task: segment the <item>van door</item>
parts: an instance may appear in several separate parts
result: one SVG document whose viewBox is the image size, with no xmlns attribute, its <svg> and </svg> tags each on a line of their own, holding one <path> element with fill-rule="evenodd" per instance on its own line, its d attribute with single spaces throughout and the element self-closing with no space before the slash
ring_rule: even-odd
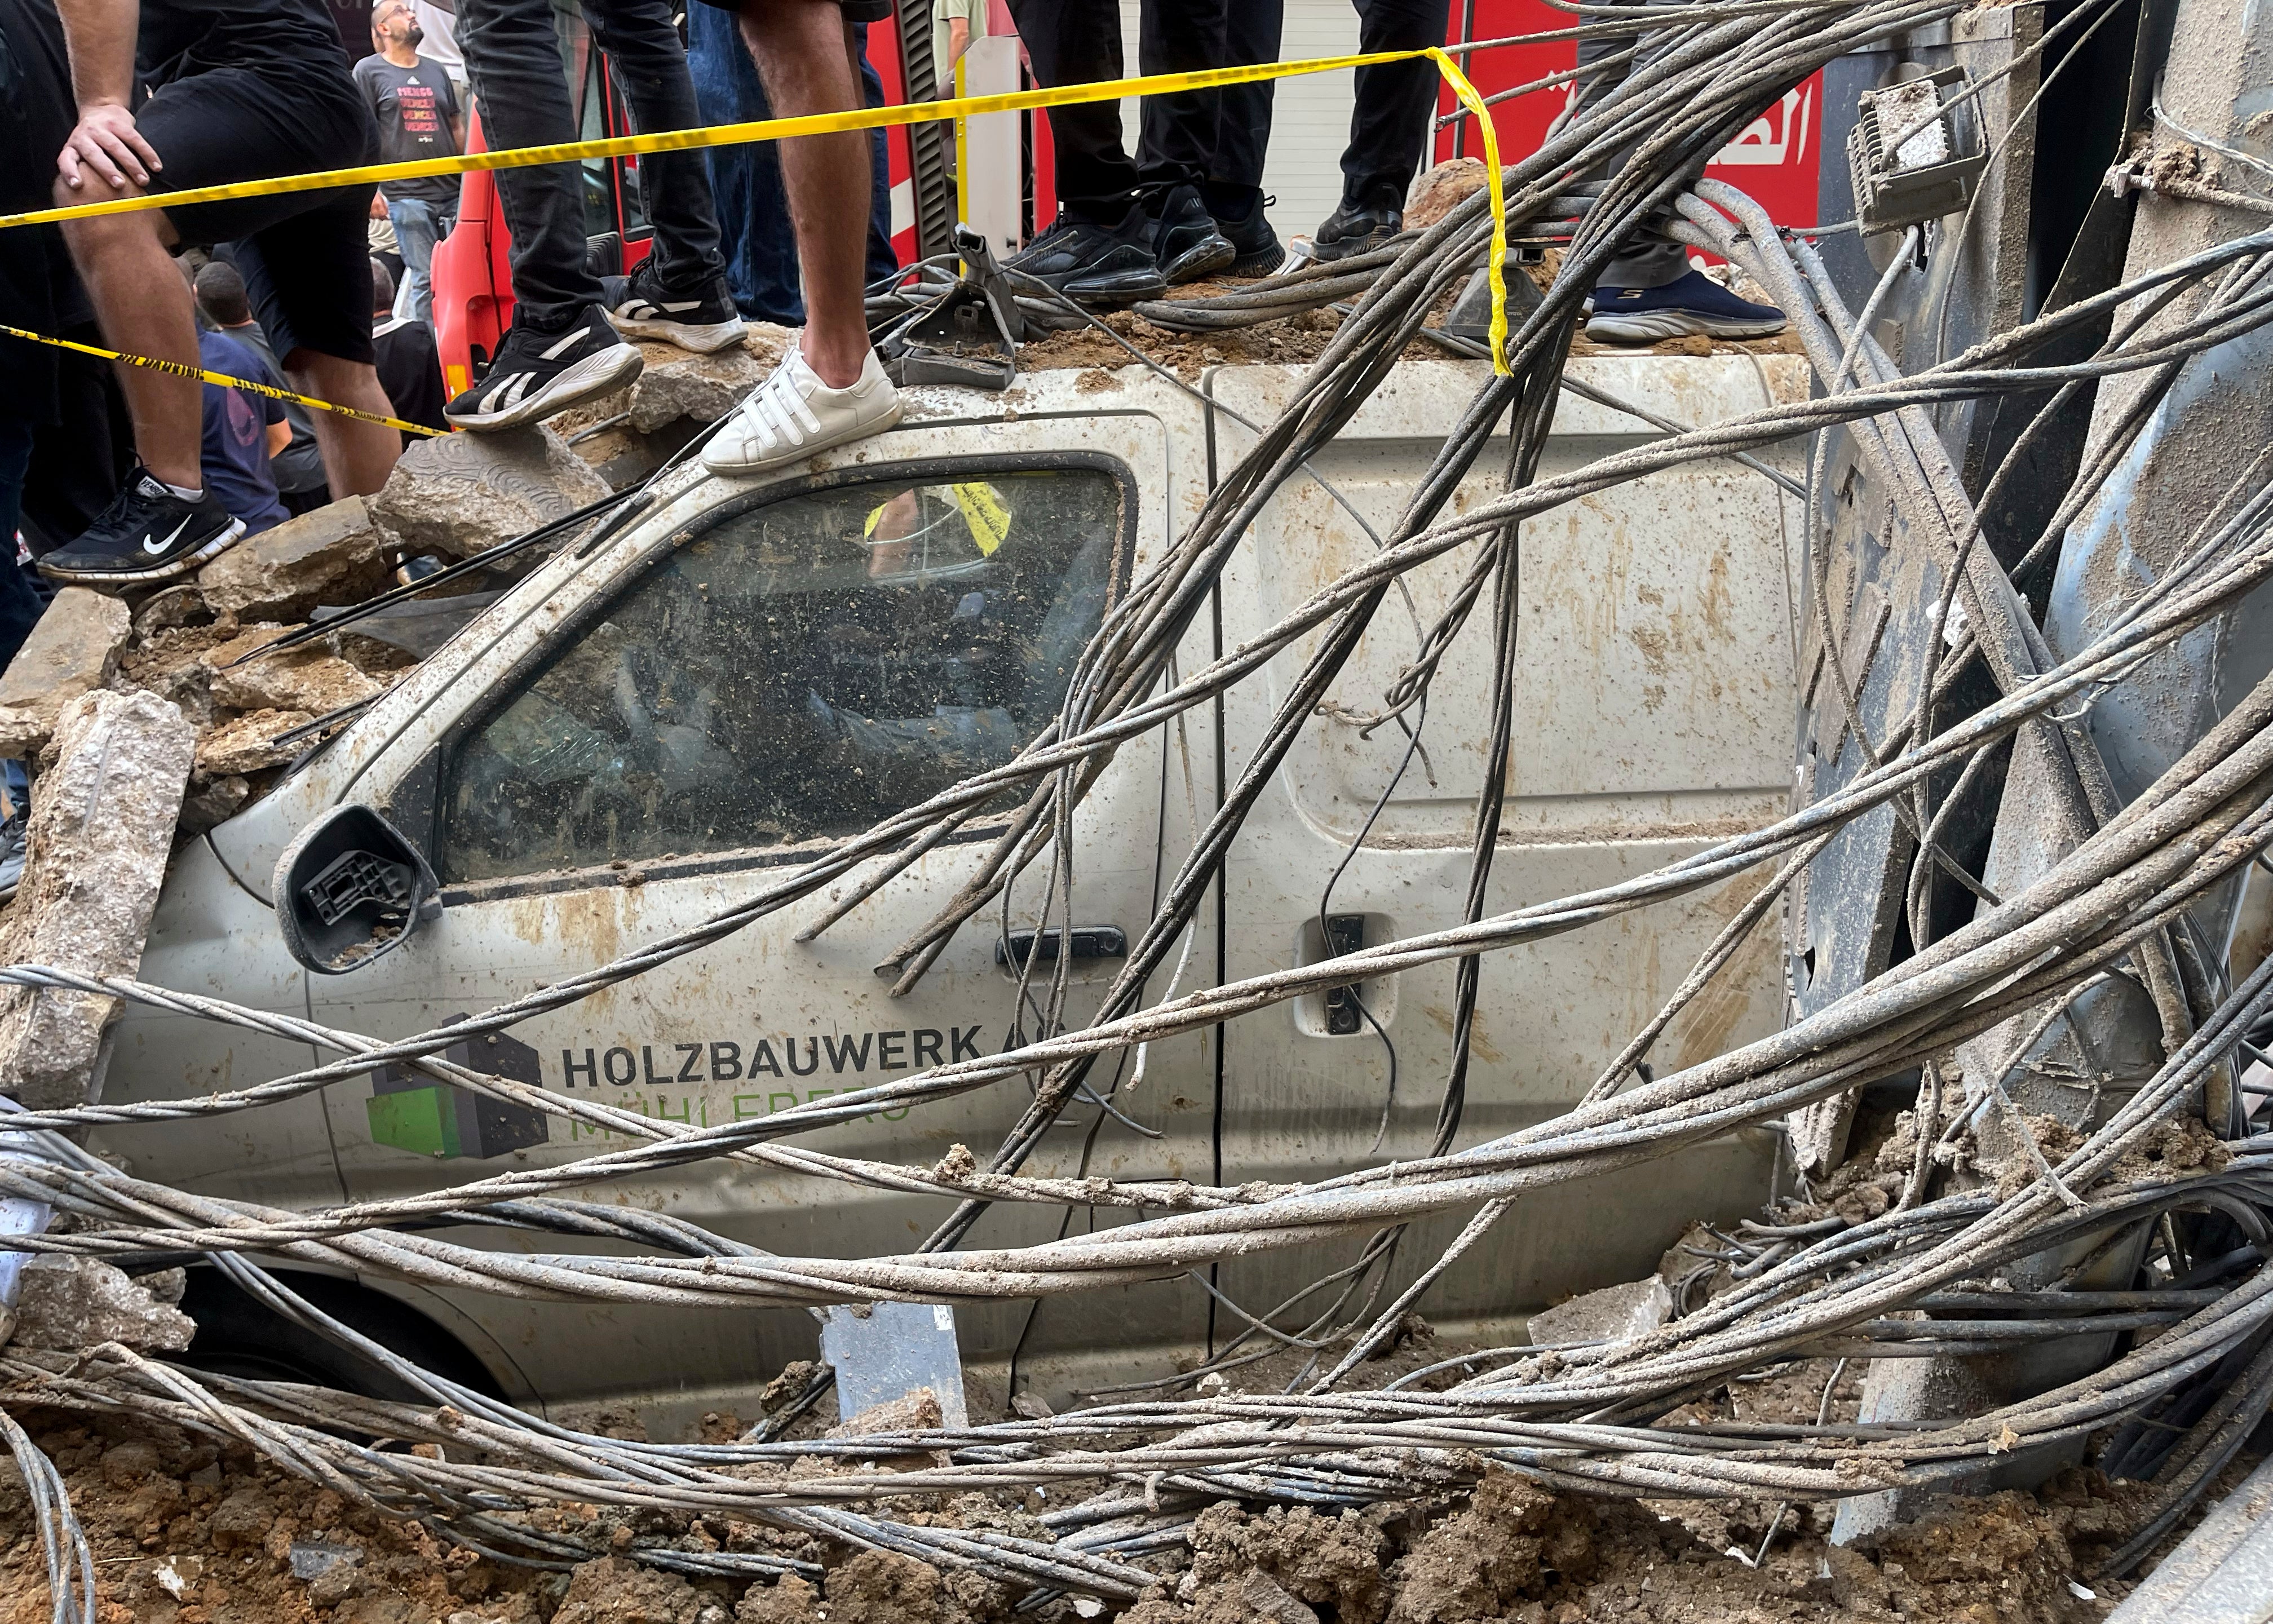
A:
<svg viewBox="0 0 2273 1624">
<path fill-rule="evenodd" d="M 1794 700 L 1789 498 L 1759 472 L 1709 460 L 1678 468 L 1565 505 L 1523 526 L 1519 648 L 1512 761 L 1486 912 L 1495 914 L 1632 877 L 1782 814 L 1789 791 Z M 1417 752 L 1394 723 L 1365 729 L 1475 556 L 1465 547 L 1408 575 L 1411 603 L 1392 594 L 1242 832 L 1230 858 L 1228 976 L 1235 980 L 1459 924 L 1465 900 L 1489 706 L 1491 604 L 1479 603 L 1435 678 Z M 1308 996 L 1231 1028 L 1223 1104 L 1225 1179 L 1317 1179 L 1343 1167 L 1428 1153 L 1452 1051 L 1454 964 L 1448 961 L 1335 996 Z M 1484 959 L 1459 1149 L 1516 1130 L 1568 1109 L 1651 1016 L 1763 876 L 1749 873 L 1705 893 Z M 1774 1141 L 1764 1132 L 1527 1199 L 1430 1292 L 1425 1313 L 1484 1336 L 1573 1291 L 1646 1274 L 1692 1217 L 1737 1216 L 1767 1198 Z M 1485 374 L 1480 363 L 1406 362 L 1311 466 L 1385 535 Z M 1376 543 L 1319 483 L 1296 478 L 1279 490 L 1226 577 L 1226 640 L 1237 645 L 1371 553 Z M 1573 358 L 1571 374 L 1670 419 L 1707 423 L 1805 393 L 1807 372 L 1797 357 Z M 1651 1061 L 1668 1071 L 1775 1029 L 1782 997 L 1773 920 L 1659 1042 Z M 1565 394 L 1542 459 L 1545 477 L 1659 435 L 1627 414 Z M 1242 1259 L 1221 1270 L 1226 1292 L 1254 1311 L 1355 1258 L 1355 1239 L 1338 1252 Z M 1257 366 L 1213 374 L 1216 396 L 1251 422 L 1269 422 L 1297 379 Z M 1415 1224 L 1399 1251 L 1400 1283 L 1437 1254 L 1467 1214 Z M 1227 700 L 1232 750 L 1261 732 L 1275 696 L 1248 684 Z M 1452 515 L 1498 491 L 1505 442 L 1482 454 L 1445 511 Z M 1219 461 L 1228 467 L 1251 438 L 1235 421 L 1218 415 Z M 1279 657 L 1287 679 L 1312 655 L 1309 638 Z"/>
<path fill-rule="evenodd" d="M 1056 712 L 1075 662 L 1106 609 L 1167 539 L 1173 489 L 1167 426 L 1132 410 L 1063 416 L 1027 410 L 1013 421 L 904 426 L 814 473 L 769 483 L 707 481 L 622 543 L 623 565 L 542 632 L 503 642 L 453 683 L 454 714 L 410 729 L 349 797 L 381 803 L 432 855 L 447 911 L 405 949 L 314 987 L 316 1018 L 378 1035 L 408 1035 L 604 962 L 727 909 L 820 849 L 1016 752 Z M 749 1119 L 1016 1044 L 1036 1030 L 1033 1000 L 1020 1008 L 997 907 L 968 924 L 911 991 L 895 998 L 879 962 L 964 886 L 1002 825 L 1005 805 L 978 819 L 809 945 L 793 939 L 829 905 L 816 896 L 701 950 L 477 1045 L 469 1061 L 561 1094 L 694 1126 Z M 467 1296 L 459 1306 L 499 1336 L 537 1391 L 557 1396 L 677 1386 L 694 1400 L 748 1387 L 812 1346 L 805 1315 L 626 1312 Z M 625 1146 L 626 1138 L 390 1073 L 329 1094 L 330 1125 L 351 1194 L 375 1198 Z M 1182 760 L 1152 737 L 1127 745 L 1078 811 L 1069 1022 L 1085 1021 L 1151 912 L 1159 863 L 1184 847 Z M 571 1194 L 680 1216 L 774 1253 L 851 1255 L 913 1250 L 948 1205 L 710 1161 L 672 1174 Z M 799 1141 L 828 1151 L 928 1165 L 961 1142 L 985 1158 L 1029 1097 L 1016 1081 L 915 1112 L 897 1109 Z M 1088 1303 L 1067 1339 L 1159 1343 L 1189 1332 L 1157 1291 Z M 1198 1037 L 1155 1048 L 1149 1104 L 1205 1125 Z M 1154 1176 L 1188 1171 L 1174 1143 L 1122 1133 L 1095 1154 L 1091 1171 Z M 966 1358 L 1006 1353 L 1025 1324 L 1024 1304 L 965 1314 Z M 1021 1207 L 991 1214 L 975 1244 L 1037 1241 L 1054 1233 L 1060 1211 Z M 1074 1171 L 1095 1111 L 1075 1111 L 1032 1167 Z M 1009 929 L 1029 931 L 1048 864 L 1018 886 Z M 561 1239 L 477 1231 L 484 1243 L 559 1250 Z"/>
</svg>

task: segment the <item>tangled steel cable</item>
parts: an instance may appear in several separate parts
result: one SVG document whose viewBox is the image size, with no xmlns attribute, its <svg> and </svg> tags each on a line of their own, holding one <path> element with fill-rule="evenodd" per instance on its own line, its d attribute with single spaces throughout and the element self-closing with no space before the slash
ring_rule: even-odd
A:
<svg viewBox="0 0 2273 1624">
<path fill-rule="evenodd" d="M 2010 572 L 1975 542 L 1981 527 L 1925 408 L 1986 396 L 2068 397 L 2119 374 L 2164 392 L 2187 360 L 2273 318 L 2273 232 L 2234 238 L 1907 375 L 1877 348 L 1804 243 L 1788 243 L 1743 195 L 1694 177 L 1752 111 L 1843 50 L 1950 15 L 1945 0 L 1649 11 L 1664 41 L 1622 86 L 1505 172 L 1510 215 L 1569 233 L 1564 265 L 1377 550 L 1246 644 L 1189 673 L 1170 657 L 1261 507 L 1330 442 L 1489 247 L 1482 197 L 1376 258 L 1280 281 L 1186 318 L 1241 319 L 1359 298 L 1294 398 L 1167 553 L 1107 612 L 1055 721 L 1022 754 L 837 845 L 704 924 L 466 1020 L 394 1043 L 144 983 L 12 965 L 0 984 L 86 991 L 310 1044 L 339 1058 L 214 1096 L 18 1113 L 0 1147 L 0 1194 L 51 1204 L 71 1224 L 11 1242 L 24 1251 L 123 1260 L 199 1253 L 272 1310 L 345 1344 L 425 1397 L 420 1404 L 194 1373 L 109 1344 L 71 1360 L 6 1357 L 4 1401 L 128 1411 L 244 1443 L 352 1501 L 514 1560 L 563 1566 L 594 1553 L 518 1515 L 547 1501 L 720 1515 L 972 1568 L 1028 1589 L 1133 1598 L 1197 1506 L 1225 1496 L 1332 1505 L 1461 1487 L 1490 1465 L 1593 1493 L 1823 1499 L 1955 1480 L 1992 1456 L 2113 1431 L 2112 1456 L 2167 1485 L 2159 1516 L 2118 1560 L 2132 1560 L 2217 1471 L 2273 1396 L 2273 1137 L 2241 1132 L 2187 1169 L 2148 1155 L 2273 1016 L 2273 965 L 2224 986 L 2179 923 L 2273 842 L 2273 677 L 2260 683 L 2149 787 L 2120 803 L 2076 720 L 2153 658 L 2273 580 L 2273 459 L 2253 460 L 2174 565 L 2070 658 L 2052 657 L 2018 589 L 2115 463 L 2104 454 L 2079 472 L 2054 528 Z M 1617 884 L 1496 915 L 1485 911 L 1512 724 L 1525 520 L 1651 472 L 1834 433 L 1849 434 L 1947 582 L 1917 708 L 1852 779 L 1782 819 Z M 1239 1254 L 1371 1234 L 1332 1306 L 1288 1331 L 1260 1314 L 1243 1336 L 1314 1349 L 1295 1391 L 1121 1399 L 1044 1419 L 836 1440 L 673 1446 L 604 1437 L 549 1423 L 413 1365 L 298 1297 L 255 1256 L 514 1295 L 673 1306 L 1025 1298 L 1177 1275 Z M 1312 647 L 1089 1022 L 1068 1024 L 1064 963 L 1031 992 L 1040 1019 L 1018 1046 L 751 1120 L 695 1128 L 534 1088 L 448 1060 L 445 1050 L 641 974 L 843 881 L 821 932 L 1005 795 L 1022 797 L 963 890 L 888 956 L 903 989 L 1031 868 L 1046 876 L 1036 927 L 1071 924 L 1083 866 L 1069 814 L 1121 746 L 1245 683 L 1305 637 Z M 1954 1046 L 2118 976 L 2139 980 L 2164 1018 L 2164 1063 L 2073 1147 L 1933 1188 L 1933 1171 L 1996 1097 L 1913 1121 L 1918 1171 L 1887 1212 L 1752 1224 L 1728 1240 L 1726 1287 L 1632 1342 L 1466 1356 L 1453 1386 L 1353 1390 L 1347 1378 L 1450 1264 L 1534 1191 L 1652 1160 L 1917 1067 L 1932 1078 Z M 1466 573 L 1369 726 L 1419 716 L 1439 660 L 1469 623 L 1492 640 L 1496 677 L 1464 910 L 1450 927 L 1148 1004 L 1233 840 L 1402 576 L 1457 552 Z M 1448 961 L 1458 966 L 1455 1051 L 1429 1155 L 1293 1186 L 1238 1186 L 1026 1175 L 1027 1156 L 1066 1111 L 1111 1106 L 1096 1064 L 1325 988 Z M 410 1195 L 299 1213 L 191 1194 L 120 1172 L 66 1135 L 263 1109 L 387 1065 L 625 1136 L 627 1146 Z M 1540 477 L 1539 460 L 1581 301 L 1617 245 L 1646 219 L 1666 217 L 1753 273 L 1795 313 L 1823 393 Z M 1459 1149 L 1468 1021 L 1486 957 L 1758 872 L 1771 876 L 1654 1020 L 1572 1111 L 1519 1133 Z M 1940 931 L 1915 893 L 1910 956 L 1777 1034 L 1654 1078 L 1636 1065 L 1837 832 L 1886 807 L 1980 896 L 1972 918 Z M 2149 1334 L 2096 1375 L 1964 1420 L 1904 1427 L 1671 1423 L 1667 1417 L 1738 1374 L 1799 1357 L 1967 1353 L 2059 1337 Z M 576 1198 L 606 1181 L 709 1161 L 951 1201 L 954 1210 L 919 1250 L 866 1259 L 774 1256 L 686 1222 Z M 2031 883 L 1993 897 L 1939 843 L 1951 791 L 2022 732 L 2057 743 L 2086 838 Z M 883 1107 L 917 1106 L 1025 1079 L 1033 1096 L 992 1158 L 919 1166 L 819 1153 L 799 1140 Z M 2167 1245 L 2134 1290 L 2006 1289 L 2005 1264 L 2207 1214 L 2235 1241 L 2207 1260 Z M 1052 1539 L 907 1523 L 873 1508 L 884 1480 L 895 1495 L 1076 1485 L 1097 1492 L 1043 1517 Z M 1026 1246 L 964 1249 L 971 1224 L 993 1201 L 1129 1209 L 1132 1222 Z M 49 1539 L 58 1620 L 92 1601 L 58 1484 L 11 1429 Z M 1387 1258 L 1415 1217 L 1470 1212 L 1452 1245 L 1386 1302 Z M 798 1568 L 791 1558 L 660 1543 L 635 1553 L 670 1568 L 762 1577 Z M 602 1239 L 599 1254 L 493 1250 L 425 1231 L 439 1224 Z M 1451 492 L 1504 436 L 1504 490 L 1447 518 Z M 1989 671 L 1994 697 L 1962 715 L 1948 701 L 1964 668 Z M 1577 190 L 1590 155 L 1633 146 L 1609 181 Z"/>
</svg>

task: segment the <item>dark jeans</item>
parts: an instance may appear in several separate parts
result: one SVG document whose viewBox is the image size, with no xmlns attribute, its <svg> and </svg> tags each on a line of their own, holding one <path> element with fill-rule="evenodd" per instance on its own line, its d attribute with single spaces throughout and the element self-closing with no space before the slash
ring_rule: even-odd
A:
<svg viewBox="0 0 2273 1624">
<path fill-rule="evenodd" d="M 1201 182 L 1241 188 L 1260 187 L 1272 123 L 1273 83 L 1266 80 L 1247 85 L 1144 97 L 1137 166 L 1143 184 L 1155 186 Z M 1149 0 L 1141 11 L 1140 67 L 1145 75 L 1277 61 L 1279 56 L 1284 0 Z"/>
<path fill-rule="evenodd" d="M 1354 101 L 1349 141 L 1341 161 L 1346 203 L 1364 203 L 1370 192 L 1394 191 L 1398 205 L 1429 150 L 1441 78 L 1435 64 L 1423 60 L 1357 69 L 1354 74 Z M 1450 0 L 1358 0 L 1361 54 L 1443 46 L 1446 39 Z"/>
<path fill-rule="evenodd" d="M 4 670 L 22 647 L 46 606 L 27 570 L 17 565 L 17 535 L 21 498 L 34 444 L 34 426 L 22 419 L 0 418 L 0 670 Z M 26 773 L 20 760 L 0 762 L 0 781 L 5 783 L 12 807 L 20 814 L 27 811 Z"/>
<path fill-rule="evenodd" d="M 578 137 L 551 8 L 544 0 L 461 0 L 457 34 L 491 148 L 567 142 Z M 510 232 L 517 321 L 540 332 L 558 331 L 603 296 L 598 280 L 587 269 L 583 169 L 576 164 L 495 171 L 496 183 Z M 587 0 L 582 9 L 595 42 L 607 54 L 636 129 L 643 132 L 696 127 L 701 123 L 671 5 L 664 0 Z M 675 288 L 696 285 L 724 273 L 720 237 L 701 153 L 646 154 L 640 164 L 645 204 L 655 229 L 655 253 L 664 281 Z"/>
<path fill-rule="evenodd" d="M 769 141 L 706 149 L 711 189 L 716 200 L 727 280 L 733 301 L 744 316 L 788 326 L 802 326 L 805 320 L 796 246 L 776 146 Z M 699 110 L 705 123 L 757 122 L 773 115 L 733 13 L 706 4 L 687 8 L 687 58 Z M 897 268 L 889 237 L 889 174 L 885 131 L 879 130 L 872 138 L 872 196 L 866 273 L 872 284 Z M 865 56 L 866 26 L 860 26 L 866 105 L 883 105 L 882 83 Z"/>
</svg>

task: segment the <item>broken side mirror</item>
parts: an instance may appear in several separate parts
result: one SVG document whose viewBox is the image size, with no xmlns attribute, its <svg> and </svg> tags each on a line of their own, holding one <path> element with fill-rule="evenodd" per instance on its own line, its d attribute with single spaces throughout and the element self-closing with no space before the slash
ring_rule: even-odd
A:
<svg viewBox="0 0 2273 1624">
<path fill-rule="evenodd" d="M 300 833 L 280 859 L 272 885 L 274 905 L 287 948 L 295 960 L 315 974 L 337 975 L 356 969 L 408 941 L 419 924 L 440 917 L 439 883 L 426 859 L 386 818 L 368 807 L 352 805 L 337 807 Z"/>
</svg>

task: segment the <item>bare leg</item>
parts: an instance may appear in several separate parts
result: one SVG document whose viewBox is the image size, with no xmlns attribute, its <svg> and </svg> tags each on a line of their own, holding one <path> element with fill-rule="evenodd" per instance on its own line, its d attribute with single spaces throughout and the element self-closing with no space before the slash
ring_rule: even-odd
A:
<svg viewBox="0 0 2273 1624">
<path fill-rule="evenodd" d="M 313 410 L 310 415 L 333 498 L 375 493 L 383 485 L 403 448 L 400 430 Z M 303 348 L 281 358 L 289 388 L 311 397 L 372 414 L 394 417 L 395 410 L 370 363 L 354 363 Z"/>
<path fill-rule="evenodd" d="M 871 189 L 869 137 L 863 131 L 791 138 L 780 143 L 782 168 L 796 235 L 807 320 L 800 345 L 807 365 L 833 389 L 849 387 L 858 381 L 871 349 L 864 306 L 865 250 Z M 852 109 L 861 105 L 852 40 L 836 0 L 746 0 L 739 16 L 743 37 L 756 62 L 775 115 L 782 118 Z"/>
<path fill-rule="evenodd" d="M 81 280 L 87 288 L 105 342 L 124 353 L 199 366 L 199 355 L 189 288 L 165 248 L 176 236 L 161 212 L 92 217 L 64 223 L 65 240 Z M 190 490 L 201 489 L 201 385 L 198 380 L 121 363 L 116 369 L 133 425 L 136 451 L 145 467 L 163 483 Z M 140 194 L 139 187 L 111 188 L 88 168 L 84 188 L 73 192 L 58 182 L 54 194 L 59 206 Z"/>
</svg>

